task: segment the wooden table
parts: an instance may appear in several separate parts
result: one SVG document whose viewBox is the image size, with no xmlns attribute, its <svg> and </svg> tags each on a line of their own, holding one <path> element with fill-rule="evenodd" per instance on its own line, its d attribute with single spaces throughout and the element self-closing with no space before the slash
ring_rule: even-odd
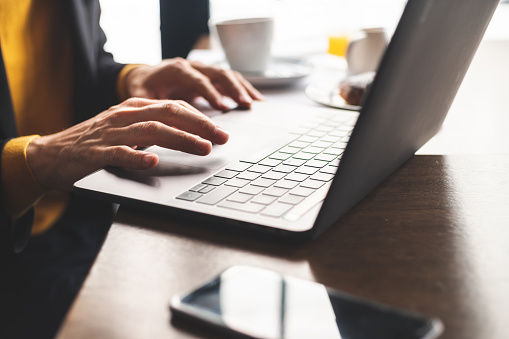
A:
<svg viewBox="0 0 509 339">
<path fill-rule="evenodd" d="M 314 242 L 296 247 L 239 235 L 227 235 L 213 231 L 209 226 L 172 221 L 171 215 L 152 215 L 146 212 L 121 207 L 100 253 L 81 291 L 66 318 L 59 333 L 60 338 L 214 338 L 198 328 L 183 328 L 172 325 L 168 307 L 171 297 L 205 281 L 233 264 L 248 264 L 316 281 L 346 292 L 441 319 L 446 327 L 442 338 L 509 338 L 509 328 L 505 322 L 509 311 L 509 269 L 509 140 L 507 131 L 509 111 L 509 41 L 485 43 L 462 87 L 438 141 L 432 139 L 429 153 L 456 153 L 451 155 L 418 155 L 413 158 Z M 476 99 L 488 94 L 498 93 L 482 104 Z M 498 87 L 479 87 L 479 81 L 488 81 Z M 473 130 L 478 135 L 463 134 L 466 128 Z M 463 122 L 462 129 L 450 122 Z M 487 103 L 491 111 L 480 111 Z M 457 141 L 458 137 L 466 143 L 466 147 Z"/>
</svg>

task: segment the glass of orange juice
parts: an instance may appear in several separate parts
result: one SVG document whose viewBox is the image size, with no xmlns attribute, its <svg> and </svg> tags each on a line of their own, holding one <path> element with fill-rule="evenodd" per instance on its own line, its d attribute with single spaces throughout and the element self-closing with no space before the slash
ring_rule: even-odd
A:
<svg viewBox="0 0 509 339">
<path fill-rule="evenodd" d="M 328 53 L 334 55 L 338 56 L 343 57 L 345 56 L 347 47 L 350 39 L 350 34 L 348 33 L 336 33 L 334 34 L 330 34 L 328 38 L 329 42 Z"/>
</svg>

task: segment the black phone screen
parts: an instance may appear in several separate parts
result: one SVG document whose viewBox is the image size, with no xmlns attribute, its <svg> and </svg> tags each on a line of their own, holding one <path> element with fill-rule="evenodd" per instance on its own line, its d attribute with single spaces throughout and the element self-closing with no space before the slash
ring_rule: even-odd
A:
<svg viewBox="0 0 509 339">
<path fill-rule="evenodd" d="M 234 266 L 200 288 L 182 297 L 173 299 L 171 307 L 174 313 L 183 314 L 250 337 L 259 338 L 340 338 L 344 339 L 387 338 L 393 339 L 434 338 L 440 333 L 440 322 L 379 304 L 377 304 L 330 289 L 321 284 L 282 275 L 272 271 L 242 266 Z"/>
</svg>

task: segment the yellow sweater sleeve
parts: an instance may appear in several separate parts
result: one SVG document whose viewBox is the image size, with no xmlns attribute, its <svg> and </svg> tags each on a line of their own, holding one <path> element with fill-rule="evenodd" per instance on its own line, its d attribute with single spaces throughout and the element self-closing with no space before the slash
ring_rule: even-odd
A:
<svg viewBox="0 0 509 339">
<path fill-rule="evenodd" d="M 120 72 L 117 79 L 117 90 L 120 101 L 124 101 L 128 99 L 130 96 L 128 95 L 126 83 L 126 77 L 129 72 L 134 69 L 142 65 L 138 64 L 129 64 L 125 66 L 124 66 Z"/>
<path fill-rule="evenodd" d="M 38 199 L 44 195 L 46 191 L 37 181 L 30 169 L 26 157 L 26 149 L 31 141 L 39 137 L 38 135 L 32 135 L 12 139 L 6 143 L 2 153 L 1 177 L 5 204 L 8 213 L 15 219 L 22 215 L 32 206 L 36 203 Z"/>
<path fill-rule="evenodd" d="M 37 135 L 32 135 L 12 139 L 6 143 L 2 153 L 2 161 L 1 176 L 4 199 L 7 211 L 12 218 L 16 219 L 25 213 L 28 209 L 36 204 L 40 198 L 48 192 L 38 182 L 31 171 L 26 158 L 26 149 L 31 141 L 41 136 Z M 125 78 L 130 71 L 140 65 L 133 64 L 127 65 L 123 68 L 118 77 L 118 83 L 117 85 L 120 98 L 124 100 L 128 98 L 127 92 L 125 86 Z"/>
</svg>

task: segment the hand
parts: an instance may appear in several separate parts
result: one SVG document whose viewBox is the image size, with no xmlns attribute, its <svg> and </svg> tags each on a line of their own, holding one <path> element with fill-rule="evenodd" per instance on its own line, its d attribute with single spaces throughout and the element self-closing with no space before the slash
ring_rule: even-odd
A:
<svg viewBox="0 0 509 339">
<path fill-rule="evenodd" d="M 179 99 L 189 101 L 199 96 L 205 98 L 213 108 L 225 111 L 231 109 L 223 100 L 223 96 L 231 97 L 242 108 L 250 108 L 252 100 L 262 100 L 263 96 L 238 72 L 223 69 L 217 66 L 211 66 L 200 63 L 179 58 L 164 60 L 156 66 L 141 66 L 130 71 L 126 77 L 126 88 L 129 96 L 156 99 Z"/>
<path fill-rule="evenodd" d="M 50 190 L 71 190 L 74 182 L 95 171 L 107 166 L 113 166 L 134 169 L 148 169 L 157 165 L 158 159 L 156 154 L 139 150 L 138 147 L 156 145 L 198 155 L 207 155 L 212 150 L 211 142 L 218 144 L 225 144 L 229 137 L 227 133 L 215 125 L 204 115 L 184 101 L 154 100 L 134 98 L 109 109 L 90 119 L 61 132 L 32 140 L 27 149 L 27 161 L 36 178 L 43 187 Z"/>
</svg>

